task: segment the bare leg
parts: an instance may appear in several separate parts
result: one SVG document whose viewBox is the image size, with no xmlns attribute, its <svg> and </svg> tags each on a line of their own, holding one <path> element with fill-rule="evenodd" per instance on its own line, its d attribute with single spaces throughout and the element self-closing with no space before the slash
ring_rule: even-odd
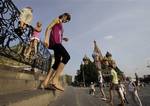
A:
<svg viewBox="0 0 150 106">
<path fill-rule="evenodd" d="M 51 75 L 48 81 L 48 84 L 52 84 L 52 80 L 54 77 L 56 73 L 56 71 L 52 71 Z"/>
<path fill-rule="evenodd" d="M 56 75 L 55 73 L 53 80 L 52 78 L 52 83 L 56 88 L 57 89 L 62 90 L 60 91 L 64 91 L 64 89 L 61 85 L 59 81 L 59 78 L 61 74 L 63 71 L 65 64 L 64 63 L 60 63 L 56 71 Z"/>
<path fill-rule="evenodd" d="M 102 88 L 100 88 L 100 92 L 101 92 L 103 98 L 105 98 L 105 96 L 104 92 Z"/>
<path fill-rule="evenodd" d="M 134 92 L 136 97 L 138 101 L 140 106 L 142 106 L 142 105 L 141 101 L 137 92 L 137 90 Z"/>
<path fill-rule="evenodd" d="M 37 53 L 37 48 L 38 40 L 35 39 L 34 42 L 34 46 L 35 56 Z"/>
<path fill-rule="evenodd" d="M 125 106 L 124 101 L 124 100 L 123 96 L 119 90 L 117 92 L 119 96 L 121 102 L 121 106 Z"/>
<path fill-rule="evenodd" d="M 102 95 L 102 99 L 105 100 L 106 100 L 106 97 L 104 91 L 102 87 L 102 85 L 100 85 L 100 91 Z"/>
<path fill-rule="evenodd" d="M 111 106 L 114 106 L 113 99 L 113 92 L 111 88 L 109 91 L 109 101 L 107 102 L 109 102 Z"/>
<path fill-rule="evenodd" d="M 135 97 L 135 96 L 134 92 L 129 92 L 132 99 L 135 104 L 137 104 Z"/>
<path fill-rule="evenodd" d="M 29 57 L 29 56 L 32 50 L 33 42 L 34 41 L 31 41 L 28 49 L 27 48 L 27 53 L 23 54 L 27 57 Z"/>
<path fill-rule="evenodd" d="M 47 86 L 49 81 L 53 74 L 53 71 L 51 70 L 50 69 L 45 79 L 42 84 L 45 88 Z"/>
</svg>

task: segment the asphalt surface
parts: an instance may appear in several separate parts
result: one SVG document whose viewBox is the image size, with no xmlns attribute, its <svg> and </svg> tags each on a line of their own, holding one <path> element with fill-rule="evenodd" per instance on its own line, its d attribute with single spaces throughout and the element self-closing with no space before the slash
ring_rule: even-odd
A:
<svg viewBox="0 0 150 106">
<path fill-rule="evenodd" d="M 71 87 L 72 86 L 65 88 L 65 92 L 63 92 L 61 96 L 58 97 L 58 99 L 50 103 L 49 106 L 110 106 L 110 103 L 109 105 L 106 101 L 102 101 L 101 99 L 101 96 L 100 96 L 98 88 L 97 87 L 96 92 L 94 96 L 89 94 L 89 88 L 83 88 Z M 150 106 L 150 86 L 146 86 L 148 87 L 141 88 L 139 92 L 139 93 L 143 106 Z M 127 98 L 129 102 L 129 104 L 124 105 L 126 106 L 139 106 L 134 103 L 133 102 L 129 95 L 127 95 Z M 115 106 L 116 106 L 120 103 L 118 99 L 118 97 L 115 92 L 114 95 L 114 100 Z M 105 89 L 106 95 L 108 95 L 108 88 Z"/>
<path fill-rule="evenodd" d="M 49 106 L 104 106 L 104 102 L 100 100 L 101 99 L 97 96 L 99 95 L 95 95 L 93 96 L 88 94 L 88 88 L 78 88 L 72 87 L 68 87 L 64 90 L 66 91 L 59 97 L 58 98 L 56 101 L 52 102 Z"/>
</svg>

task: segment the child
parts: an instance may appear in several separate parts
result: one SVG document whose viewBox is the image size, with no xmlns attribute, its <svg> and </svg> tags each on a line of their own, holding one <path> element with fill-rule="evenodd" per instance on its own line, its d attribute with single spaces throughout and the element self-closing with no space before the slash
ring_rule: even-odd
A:
<svg viewBox="0 0 150 106">
<path fill-rule="evenodd" d="M 129 94 L 132 98 L 135 104 L 136 103 L 137 104 L 136 98 L 138 100 L 138 104 L 141 106 L 142 106 L 142 104 L 138 94 L 136 85 L 135 84 L 132 80 L 133 79 L 129 77 L 129 81 L 128 88 Z"/>
<path fill-rule="evenodd" d="M 99 88 L 102 95 L 102 100 L 106 101 L 107 100 L 103 89 L 103 77 L 101 71 L 98 71 L 99 73 L 98 79 L 99 83 Z"/>
<path fill-rule="evenodd" d="M 18 25 L 19 23 L 18 28 L 15 29 L 16 35 L 17 33 L 20 37 L 23 33 L 24 28 L 25 29 L 27 25 L 30 25 L 33 17 L 32 14 L 33 11 L 31 7 L 27 7 L 23 8 L 20 12 L 19 21 Z"/>
<path fill-rule="evenodd" d="M 95 95 L 95 85 L 92 81 L 90 87 L 90 93 L 91 95 Z"/>
<path fill-rule="evenodd" d="M 37 52 L 37 48 L 38 42 L 41 40 L 39 39 L 40 33 L 42 29 L 41 26 L 42 28 L 42 23 L 38 21 L 35 28 L 34 29 L 33 34 L 30 39 L 30 45 L 28 49 L 26 54 L 23 55 L 27 58 L 28 58 L 32 50 L 32 46 L 34 49 L 34 54 L 35 56 Z"/>
</svg>

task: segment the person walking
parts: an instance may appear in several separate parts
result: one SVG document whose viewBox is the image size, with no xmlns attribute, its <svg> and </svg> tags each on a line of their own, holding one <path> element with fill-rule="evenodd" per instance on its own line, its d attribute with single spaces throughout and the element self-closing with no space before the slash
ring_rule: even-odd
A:
<svg viewBox="0 0 150 106">
<path fill-rule="evenodd" d="M 134 82 L 130 76 L 129 78 L 128 88 L 129 94 L 130 96 L 135 104 L 135 105 L 140 106 L 142 106 L 142 103 L 139 97 L 137 87 L 135 83 Z"/>
<path fill-rule="evenodd" d="M 99 87 L 102 97 L 101 99 L 105 101 L 107 100 L 106 97 L 106 96 L 103 89 L 104 84 L 103 83 L 103 78 L 102 73 L 103 72 L 99 71 L 98 82 L 99 80 Z"/>
<path fill-rule="evenodd" d="M 59 79 L 60 76 L 63 71 L 64 67 L 68 62 L 70 60 L 70 56 L 69 54 L 62 44 L 62 40 L 66 41 L 66 42 L 70 39 L 63 37 L 63 23 L 66 23 L 70 21 L 71 19 L 71 15 L 68 13 L 64 13 L 57 18 L 53 20 L 51 24 L 49 24 L 46 30 L 45 35 L 45 42 L 44 40 L 45 46 L 49 49 L 50 49 L 54 51 L 54 57 L 55 61 L 52 67 L 53 69 L 53 71 L 49 70 L 48 74 L 46 78 L 43 82 L 41 86 L 43 88 L 47 87 L 48 86 L 48 82 L 50 82 L 50 83 L 54 88 L 59 90 L 64 91 L 64 89 L 61 85 Z"/>
<path fill-rule="evenodd" d="M 102 63 L 101 64 L 102 57 L 103 57 L 101 52 L 97 45 L 95 39 L 94 42 L 94 48 L 92 56 L 94 60 L 94 63 L 99 74 L 98 77 L 99 86 L 100 92 L 102 96 L 102 100 L 106 100 L 106 98 L 103 88 L 103 82 L 102 69 L 102 65 L 101 67 Z"/>
<path fill-rule="evenodd" d="M 113 90 L 116 90 L 121 102 L 122 103 L 118 105 L 121 106 L 125 106 L 124 102 L 124 98 L 122 98 L 122 96 L 120 92 L 119 91 L 119 84 L 117 72 L 114 70 L 116 65 L 115 64 L 111 64 L 108 66 L 110 71 L 111 71 L 111 74 L 110 79 L 111 79 L 109 92 L 110 98 L 109 99 L 111 100 L 107 101 L 113 106 L 114 106 L 113 99 Z"/>
<path fill-rule="evenodd" d="M 32 35 L 30 39 L 30 44 L 28 49 L 27 50 L 24 54 L 25 57 L 28 58 L 32 50 L 33 47 L 34 49 L 34 58 L 36 56 L 37 58 L 37 50 L 38 44 L 40 40 L 40 33 L 42 30 L 42 23 L 38 21 L 36 24 L 36 27 L 35 27 Z"/>
</svg>

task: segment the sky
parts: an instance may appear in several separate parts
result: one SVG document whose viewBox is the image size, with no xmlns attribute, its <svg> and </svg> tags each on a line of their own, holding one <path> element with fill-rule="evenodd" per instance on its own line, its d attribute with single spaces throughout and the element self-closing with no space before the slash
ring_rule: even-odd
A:
<svg viewBox="0 0 150 106">
<path fill-rule="evenodd" d="M 85 54 L 93 61 L 92 56 L 93 48 L 94 46 L 93 41 L 96 40 L 97 44 L 101 50 L 103 55 L 105 55 L 107 51 L 111 52 L 114 60 L 115 60 L 119 68 L 128 76 L 134 76 L 135 71 L 140 77 L 146 74 L 150 74 L 150 70 L 146 67 L 150 62 L 150 5 L 150 0 L 12 0 L 16 6 L 20 9 L 27 6 L 31 6 L 33 9 L 33 20 L 32 25 L 35 26 L 36 21 L 41 21 L 43 25 L 42 27 L 41 40 L 44 40 L 45 32 L 46 28 L 50 22 L 61 14 L 65 12 L 69 12 L 72 17 L 71 22 L 64 24 L 64 36 L 69 38 L 68 42 L 62 43 L 69 53 L 71 57 L 71 59 L 65 68 L 64 73 L 66 74 L 75 75 L 77 70 L 80 68 L 80 65 Z"/>
</svg>

